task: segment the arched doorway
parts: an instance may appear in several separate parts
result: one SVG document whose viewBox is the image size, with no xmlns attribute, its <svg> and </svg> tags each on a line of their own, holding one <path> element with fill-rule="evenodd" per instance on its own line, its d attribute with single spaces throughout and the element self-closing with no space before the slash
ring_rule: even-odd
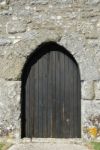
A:
<svg viewBox="0 0 100 150">
<path fill-rule="evenodd" d="M 78 65 L 77 63 L 71 54 L 63 47 L 54 42 L 47 42 L 42 44 L 30 55 L 23 69 L 22 78 L 22 101 L 21 105 L 22 115 L 21 120 L 22 118 L 22 137 L 37 137 L 48 138 L 46 137 L 55 138 L 80 138 L 81 136 L 81 96 L 80 75 Z"/>
</svg>

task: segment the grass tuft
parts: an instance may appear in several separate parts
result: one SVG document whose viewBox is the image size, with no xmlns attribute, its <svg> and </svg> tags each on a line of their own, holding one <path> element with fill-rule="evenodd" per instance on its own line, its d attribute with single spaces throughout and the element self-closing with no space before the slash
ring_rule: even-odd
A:
<svg viewBox="0 0 100 150">
<path fill-rule="evenodd" d="M 2 149 L 4 146 L 4 144 L 2 143 L 0 143 L 0 150 L 2 150 Z"/>
<path fill-rule="evenodd" d="M 13 144 L 7 143 L 0 142 L 0 150 L 6 150 Z"/>
<path fill-rule="evenodd" d="M 91 142 L 91 144 L 93 148 L 93 150 L 100 150 L 100 142 Z"/>
</svg>

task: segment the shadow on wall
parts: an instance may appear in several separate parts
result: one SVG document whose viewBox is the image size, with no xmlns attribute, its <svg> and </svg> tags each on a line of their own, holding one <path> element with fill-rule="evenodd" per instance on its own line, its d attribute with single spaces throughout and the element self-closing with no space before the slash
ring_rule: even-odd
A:
<svg viewBox="0 0 100 150">
<path fill-rule="evenodd" d="M 64 47 L 57 44 L 56 42 L 51 41 L 49 42 L 45 42 L 40 45 L 31 53 L 27 59 L 27 60 L 23 68 L 21 78 L 22 83 L 21 86 L 21 138 L 25 137 L 26 133 L 25 132 L 25 107 L 26 107 L 25 104 L 25 87 L 29 72 L 30 72 L 31 66 L 35 64 L 41 57 L 47 53 L 49 53 L 51 51 L 59 51 L 65 54 L 73 60 L 77 66 L 78 68 L 78 65 L 75 59 L 70 53 L 69 51 L 64 48 Z"/>
</svg>

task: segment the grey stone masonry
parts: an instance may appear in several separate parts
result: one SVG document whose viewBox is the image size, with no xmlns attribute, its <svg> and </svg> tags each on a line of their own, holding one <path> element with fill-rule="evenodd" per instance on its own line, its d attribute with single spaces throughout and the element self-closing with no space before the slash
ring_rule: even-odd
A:
<svg viewBox="0 0 100 150">
<path fill-rule="evenodd" d="M 85 100 L 89 99 L 87 100 L 93 100 L 95 95 L 94 90 L 94 85 L 93 81 L 84 81 L 82 84 L 82 99 L 87 99 Z"/>
<path fill-rule="evenodd" d="M 95 84 L 95 99 L 100 100 L 100 81 L 97 81 Z"/>
<path fill-rule="evenodd" d="M 17 33 L 25 32 L 26 30 L 26 25 L 27 25 L 25 21 L 15 20 L 13 20 L 7 23 L 7 32 L 12 34 Z"/>
<path fill-rule="evenodd" d="M 0 38 L 0 46 L 3 46 L 8 45 L 12 43 L 10 39 L 4 38 Z"/>
<path fill-rule="evenodd" d="M 18 130 L 20 129 L 20 88 L 21 84 L 20 81 L 6 81 L 2 79 L 1 81 L 0 79 L 0 136 L 10 136 L 10 133 L 11 135 L 13 131 L 14 133 L 13 137 L 17 138 L 21 135 L 18 134 Z"/>
<path fill-rule="evenodd" d="M 20 124 L 21 122 L 20 118 L 21 110 L 21 93 L 20 95 L 21 87 L 21 76 L 23 67 L 26 61 L 28 56 L 35 50 L 38 45 L 46 41 L 54 41 L 63 46 L 73 55 L 77 62 L 80 70 L 81 84 L 81 96 L 82 102 L 81 106 L 82 110 L 82 137 L 86 139 L 100 139 L 100 82 L 100 0 L 0 0 L 0 137 L 5 136 L 15 138 L 20 138 L 21 130 Z M 96 133 L 95 137 L 89 132 L 91 128 L 95 128 Z"/>
</svg>

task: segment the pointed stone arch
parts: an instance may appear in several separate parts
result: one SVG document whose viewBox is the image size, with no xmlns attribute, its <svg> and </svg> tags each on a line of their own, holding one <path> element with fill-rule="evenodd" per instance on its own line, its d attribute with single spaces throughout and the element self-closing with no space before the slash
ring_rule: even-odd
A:
<svg viewBox="0 0 100 150">
<path fill-rule="evenodd" d="M 70 52 L 63 47 L 56 43 L 56 42 L 51 41 L 49 42 L 45 42 L 41 44 L 36 48 L 34 52 L 30 54 L 24 66 L 22 73 L 21 80 L 22 78 L 21 99 L 21 133 L 22 137 L 48 137 L 65 138 L 69 138 L 80 137 L 81 135 L 81 91 L 79 67 L 75 59 Z M 43 92 L 42 90 L 44 87 L 50 98 L 46 98 L 46 96 L 43 98 Z M 51 108 L 53 110 L 49 110 L 49 106 L 45 105 L 46 101 L 48 103 L 50 102 Z M 45 110 L 45 115 L 48 114 L 48 116 L 44 119 L 45 121 L 46 118 L 47 122 L 43 121 L 43 116 Z M 38 90 L 38 97 L 42 97 L 42 98 L 38 99 L 37 98 L 34 93 Z M 34 85 L 38 83 L 39 88 L 36 89 L 36 85 Z M 42 99 L 43 106 L 42 107 L 40 103 L 41 99 Z M 35 98 L 39 102 L 37 106 L 36 103 Z M 51 98 L 56 100 L 51 102 L 50 101 Z M 41 73 L 36 74 L 36 70 L 37 70 Z M 49 71 L 47 65 L 45 64 L 49 64 Z M 45 81 L 48 85 L 48 88 L 45 84 Z M 52 118 L 48 119 L 51 115 L 52 113 Z M 44 79 L 43 81 L 41 77 L 41 75 Z M 56 108 L 58 111 L 54 112 Z M 50 91 L 52 91 L 52 94 L 50 94 Z M 39 113 L 37 109 L 41 111 Z M 50 125 L 52 121 L 53 125 Z M 35 125 L 35 122 L 39 122 L 37 123 Z M 54 91 L 56 91 L 56 95 L 55 93 Z M 44 103 L 43 100 L 44 99 L 45 99 Z M 48 131 L 45 130 L 48 129 Z M 42 67 L 37 67 L 40 66 Z M 33 77 L 34 79 L 31 78 Z M 59 105 L 58 103 L 59 100 Z M 62 106 L 61 108 L 59 107 Z M 42 112 L 42 117 L 41 115 Z M 64 118 L 62 117 L 65 116 Z"/>
</svg>

